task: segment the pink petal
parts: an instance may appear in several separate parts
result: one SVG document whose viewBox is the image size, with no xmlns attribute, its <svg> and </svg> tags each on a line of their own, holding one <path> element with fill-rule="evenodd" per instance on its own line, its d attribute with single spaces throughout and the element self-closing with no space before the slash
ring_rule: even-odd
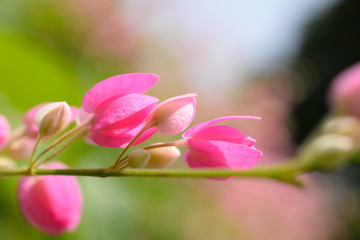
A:
<svg viewBox="0 0 360 240">
<path fill-rule="evenodd" d="M 194 126 L 186 131 L 183 135 L 184 138 L 188 138 L 192 137 L 195 133 L 201 129 L 217 123 L 223 121 L 235 119 L 260 119 L 259 117 L 247 116 L 228 116 L 226 117 L 222 117 L 211 120 L 207 122 L 202 123 Z"/>
<path fill-rule="evenodd" d="M 75 177 L 71 176 L 38 176 L 34 177 L 23 177 L 20 181 L 18 191 L 18 198 L 22 212 L 29 223 L 38 229 L 48 234 L 55 235 L 59 235 L 66 231 L 74 231 L 78 225 L 80 220 L 82 208 L 82 201 L 81 190 Z M 66 168 L 66 165 L 59 162 L 57 162 L 46 165 L 45 168 Z"/>
<path fill-rule="evenodd" d="M 99 108 L 95 113 L 95 120 L 91 130 L 89 131 L 95 131 L 102 130 L 107 131 L 112 130 L 116 130 L 119 135 L 122 132 L 128 131 L 133 128 L 139 125 L 150 113 L 154 108 L 158 100 L 157 98 L 141 94 L 127 94 L 107 104 L 107 106 Z"/>
<path fill-rule="evenodd" d="M 247 169 L 253 167 L 257 162 L 262 155 L 262 153 L 254 148 L 227 142 L 217 141 L 213 141 L 197 140 L 189 139 L 187 143 L 189 147 L 189 151 L 184 155 L 184 159 L 191 168 L 220 168 L 243 169 Z"/>
<path fill-rule="evenodd" d="M 157 106 L 153 113 L 151 120 L 155 122 L 159 132 L 164 135 L 174 135 L 179 133 L 186 129 L 189 125 L 193 119 L 195 114 L 196 100 L 195 98 L 196 94 L 188 94 L 180 96 L 171 98 L 163 102 Z"/>
<path fill-rule="evenodd" d="M 121 96 L 125 94 L 136 93 L 142 93 L 148 90 L 154 86 L 157 81 L 159 77 L 155 74 L 143 73 L 131 73 L 127 74 L 117 75 L 104 80 L 98 83 L 89 90 L 85 95 L 83 99 L 83 108 L 86 112 L 90 113 L 94 112 L 99 105 L 110 99 L 113 99 Z"/>
<path fill-rule="evenodd" d="M 201 140 L 214 140 L 228 142 L 247 146 L 249 147 L 254 145 L 257 141 L 248 136 L 244 133 L 237 129 L 232 127 L 220 125 L 217 126 L 211 126 L 206 128 L 202 128 L 197 131 L 192 137 L 192 139 Z"/>
<path fill-rule="evenodd" d="M 360 62 L 353 65 L 346 69 L 337 76 L 336 76 L 331 85 L 328 97 L 328 102 L 333 106 L 340 108 L 348 114 L 354 115 L 356 116 L 360 116 L 360 106 L 359 108 L 360 100 L 359 94 L 360 90 Z"/>
<path fill-rule="evenodd" d="M 10 135 L 10 126 L 7 120 L 4 116 L 0 114 L 0 151 L 3 148 Z"/>
<path fill-rule="evenodd" d="M 115 131 L 117 130 L 111 131 L 97 131 L 91 132 L 91 139 L 97 144 L 101 146 L 115 148 L 125 148 L 128 144 L 138 133 L 138 132 L 146 125 L 142 124 L 137 127 L 131 130 L 126 132 L 122 132 L 119 134 Z M 143 142 L 156 133 L 157 129 L 156 126 L 145 131 L 135 142 L 132 146 L 134 146 Z"/>
</svg>

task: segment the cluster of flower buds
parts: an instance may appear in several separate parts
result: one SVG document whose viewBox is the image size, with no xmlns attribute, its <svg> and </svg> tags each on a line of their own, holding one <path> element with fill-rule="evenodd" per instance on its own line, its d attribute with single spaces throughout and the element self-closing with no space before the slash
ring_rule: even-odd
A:
<svg viewBox="0 0 360 240">
<path fill-rule="evenodd" d="M 311 165 L 313 169 L 326 170 L 333 170 L 341 167 L 354 160 L 354 155 L 359 151 L 360 135 L 359 129 L 360 125 L 360 63 L 357 63 L 340 73 L 334 80 L 331 85 L 328 97 L 328 101 L 330 106 L 333 110 L 332 114 L 326 120 L 318 131 L 316 136 L 309 141 L 301 152 L 299 158 Z"/>
<path fill-rule="evenodd" d="M 51 164 L 43 165 L 46 161 L 57 156 L 73 141 L 79 138 L 84 138 L 87 143 L 114 148 L 124 148 L 115 162 L 109 169 L 118 170 L 128 167 L 135 168 L 166 168 L 170 166 L 180 157 L 181 153 L 178 147 L 183 147 L 187 149 L 183 156 L 184 160 L 190 168 L 214 168 L 247 169 L 255 165 L 263 154 L 254 147 L 255 140 L 239 130 L 229 126 L 215 124 L 229 120 L 244 119 L 259 119 L 255 117 L 233 116 L 217 118 L 207 122 L 199 124 L 185 131 L 192 121 L 196 110 L 196 94 L 187 94 L 171 98 L 159 104 L 157 98 L 143 94 L 155 85 L 159 78 L 156 74 L 133 73 L 114 76 L 99 82 L 86 93 L 83 99 L 81 108 L 70 107 L 66 102 L 44 103 L 34 107 L 25 114 L 22 127 L 12 132 L 11 137 L 9 125 L 4 117 L 0 115 L 0 149 L 4 149 L 10 158 L 25 158 L 30 160 L 29 174 L 38 167 L 43 168 L 67 168 L 64 164 L 57 162 Z M 82 202 L 81 193 L 76 179 L 71 176 L 28 176 L 21 179 L 18 193 L 20 205 L 23 213 L 28 221 L 37 228 L 49 234 L 58 234 L 75 229 L 80 220 Z M 184 131 L 182 138 L 176 141 L 152 144 L 135 150 L 125 155 L 128 149 L 145 141 L 157 132 L 166 136 L 176 135 Z M 61 136 L 38 155 L 36 155 L 37 148 L 42 139 L 49 139 L 66 129 L 74 120 L 77 126 Z M 3 163 L 2 167 L 14 166 Z M 51 154 L 46 159 L 46 154 Z"/>
</svg>

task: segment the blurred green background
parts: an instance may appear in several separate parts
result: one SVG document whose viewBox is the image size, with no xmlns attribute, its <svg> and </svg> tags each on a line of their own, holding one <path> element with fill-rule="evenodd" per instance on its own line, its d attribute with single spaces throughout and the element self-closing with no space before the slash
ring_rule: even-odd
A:
<svg viewBox="0 0 360 240">
<path fill-rule="evenodd" d="M 260 123 L 247 122 L 236 125 L 258 141 L 257 147 L 265 153 L 259 165 L 281 161 L 292 155 L 299 144 L 328 110 L 325 102 L 327 86 L 336 74 L 359 59 L 360 20 L 357 12 L 360 7 L 358 1 L 317 1 L 322 10 L 310 16 L 303 16 L 297 31 L 302 33 L 289 40 L 289 44 L 276 46 L 263 41 L 263 48 L 247 52 L 246 42 L 253 42 L 252 30 L 257 28 L 256 22 L 276 20 L 273 16 L 262 20 L 261 14 L 273 9 L 276 4 L 297 10 L 285 1 L 254 1 L 252 22 L 243 24 L 235 17 L 219 23 L 218 27 L 211 25 L 212 15 L 201 14 L 206 2 L 158 1 L 148 2 L 80 0 L 53 1 L 49 0 L 2 0 L 0 6 L 0 113 L 7 117 L 13 129 L 20 125 L 24 112 L 36 104 L 52 101 L 66 101 L 73 106 L 81 106 L 82 97 L 92 85 L 110 76 L 130 72 L 152 72 L 160 74 L 160 83 L 149 92 L 161 100 L 189 92 L 199 92 L 196 123 L 224 115 L 257 115 L 263 117 Z M 246 180 L 227 182 L 194 179 L 114 178 L 109 179 L 79 178 L 84 196 L 84 210 L 81 224 L 75 232 L 56 237 L 47 236 L 28 225 L 20 213 L 16 198 L 17 178 L 9 178 L 0 180 L 0 239 L 211 239 L 358 239 L 360 232 L 359 180 L 357 167 L 351 167 L 331 175 L 314 174 L 304 177 L 306 189 L 298 189 L 268 180 Z M 58 158 L 73 167 L 108 167 L 119 154 L 119 150 L 87 145 L 80 140 Z M 249 6 L 241 1 L 226 1 L 220 9 L 217 5 L 208 7 L 216 17 L 237 16 L 237 10 L 225 7 L 235 5 L 240 10 Z M 234 32 L 250 33 L 228 47 L 226 38 L 235 38 Z M 277 29 L 281 35 L 271 41 L 277 42 L 291 34 L 289 28 Z M 195 38 L 196 27 L 188 32 L 189 22 L 205 30 L 201 38 Z M 166 141 L 178 138 L 155 135 L 154 141 Z M 287 53 L 271 55 L 271 47 L 283 51 L 287 47 Z M 186 18 L 187 8 L 199 14 L 194 18 Z M 280 22 L 287 21 L 291 14 L 282 12 Z M 187 168 L 180 159 L 173 168 Z M 172 13 L 180 15 L 178 23 L 171 17 Z M 312 7 L 310 0 L 302 5 Z M 234 57 L 232 48 L 240 51 Z M 260 32 L 270 31 L 265 26 Z M 197 18 L 203 21 L 199 24 Z"/>
</svg>

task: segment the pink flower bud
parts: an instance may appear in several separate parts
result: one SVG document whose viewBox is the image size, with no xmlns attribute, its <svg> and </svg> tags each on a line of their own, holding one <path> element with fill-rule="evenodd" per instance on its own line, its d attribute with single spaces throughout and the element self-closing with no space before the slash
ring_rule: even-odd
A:
<svg viewBox="0 0 360 240">
<path fill-rule="evenodd" d="M 22 137 L 13 141 L 11 141 L 7 148 L 10 157 L 11 157 L 15 159 L 28 159 L 30 158 L 34 147 L 37 140 L 31 137 L 25 136 L 23 137 Z"/>
<path fill-rule="evenodd" d="M 335 107 L 343 112 L 343 113 L 360 117 L 360 62 L 346 69 L 337 76 L 334 80 L 330 88 L 329 97 L 329 102 L 331 106 Z"/>
<path fill-rule="evenodd" d="M 153 113 L 149 122 L 157 127 L 159 132 L 164 135 L 174 135 L 179 133 L 186 129 L 190 124 L 193 119 L 195 114 L 196 100 L 195 98 L 196 94 L 189 94 L 171 98 L 163 102 L 157 106 Z"/>
<path fill-rule="evenodd" d="M 72 116 L 72 112 L 70 106 L 65 102 L 57 102 L 51 103 L 46 105 L 40 109 L 37 113 L 35 117 L 35 122 L 39 129 L 39 133 L 44 136 L 48 136 L 59 132 L 64 129 L 70 124 Z"/>
<path fill-rule="evenodd" d="M 228 116 L 219 118 L 203 123 L 197 125 L 189 129 L 183 134 L 185 145 L 189 150 L 184 155 L 185 162 L 192 168 L 220 168 L 243 169 L 252 168 L 263 154 L 253 146 L 255 144 L 255 140 L 246 135 L 246 134 L 235 128 L 222 125 L 210 126 L 222 121 L 234 119 L 259 119 L 255 117 L 237 116 Z"/>
<path fill-rule="evenodd" d="M 172 146 L 170 147 L 164 147 L 158 148 L 148 149 L 151 155 L 149 162 L 146 167 L 149 168 L 161 169 L 166 168 L 170 166 L 178 159 L 181 154 L 181 153 L 177 147 Z"/>
<path fill-rule="evenodd" d="M 2 115 L 0 115 L 0 149 L 1 151 L 7 141 L 9 137 L 10 133 L 10 127 L 8 122 L 6 118 Z"/>
<path fill-rule="evenodd" d="M 71 176 L 38 176 L 22 177 L 19 184 L 18 191 L 18 198 L 21 209 L 22 212 L 30 224 L 39 230 L 51 235 L 59 235 L 65 232 L 70 232 L 76 229 L 80 221 L 82 209 L 82 197 L 80 188 L 75 177 Z M 56 169 L 67 168 L 67 166 L 60 162 L 55 162 L 44 166 L 48 169 Z"/>
<path fill-rule="evenodd" d="M 128 155 L 128 160 L 127 160 L 130 167 L 135 168 L 143 168 L 148 164 L 151 154 L 148 150 L 142 149 L 137 149 L 135 150 L 129 154 Z"/>
</svg>

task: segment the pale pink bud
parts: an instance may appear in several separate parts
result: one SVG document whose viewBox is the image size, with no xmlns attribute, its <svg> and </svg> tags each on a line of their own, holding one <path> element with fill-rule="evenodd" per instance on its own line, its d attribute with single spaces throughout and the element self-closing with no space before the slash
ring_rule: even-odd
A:
<svg viewBox="0 0 360 240">
<path fill-rule="evenodd" d="M 143 168 L 148 164 L 151 154 L 148 150 L 142 149 L 137 149 L 135 150 L 129 154 L 128 155 L 128 160 L 127 160 L 130 167 L 135 168 Z"/>
<path fill-rule="evenodd" d="M 149 162 L 146 167 L 149 168 L 161 169 L 166 168 L 170 166 L 178 159 L 181 154 L 180 150 L 176 147 L 172 146 L 168 147 L 164 147 L 158 148 L 148 149 L 151 155 Z"/>
<path fill-rule="evenodd" d="M 188 94 L 180 96 L 171 98 L 163 102 L 156 107 L 149 121 L 149 123 L 157 127 L 159 132 L 164 135 L 174 135 L 179 133 L 186 129 L 190 124 L 193 119 L 195 114 L 196 100 L 195 98 L 196 94 Z"/>
<path fill-rule="evenodd" d="M 35 117 L 35 122 L 39 129 L 39 133 L 44 136 L 48 136 L 59 132 L 64 129 L 70 124 L 72 116 L 72 112 L 70 106 L 65 102 L 57 102 L 51 103 L 46 105 L 40 109 L 37 113 Z"/>
<path fill-rule="evenodd" d="M 16 159 L 28 159 L 30 158 L 34 147 L 37 140 L 31 137 L 26 136 L 15 140 L 11 141 L 8 146 L 7 149 L 9 156 Z"/>
<path fill-rule="evenodd" d="M 65 232 L 71 232 L 76 229 L 80 221 L 82 209 L 82 197 L 79 185 L 75 177 L 71 176 L 55 176 L 46 175 L 42 176 L 36 176 L 22 177 L 19 184 L 18 191 L 18 198 L 21 209 L 22 212 L 30 224 L 39 230 L 52 235 L 59 235 Z M 58 169 L 67 168 L 67 166 L 60 162 L 55 162 L 44 166 L 48 169 Z"/>
<path fill-rule="evenodd" d="M 10 126 L 6 118 L 2 115 L 0 115 L 0 150 L 2 150 L 2 149 L 6 143 L 9 137 L 10 133 Z"/>
<path fill-rule="evenodd" d="M 346 114 L 353 115 L 359 117 L 360 115 L 360 63 L 358 63 L 353 65 L 346 69 L 337 76 L 334 80 L 330 88 L 329 97 L 329 101 L 330 105 L 339 109 Z"/>
</svg>

